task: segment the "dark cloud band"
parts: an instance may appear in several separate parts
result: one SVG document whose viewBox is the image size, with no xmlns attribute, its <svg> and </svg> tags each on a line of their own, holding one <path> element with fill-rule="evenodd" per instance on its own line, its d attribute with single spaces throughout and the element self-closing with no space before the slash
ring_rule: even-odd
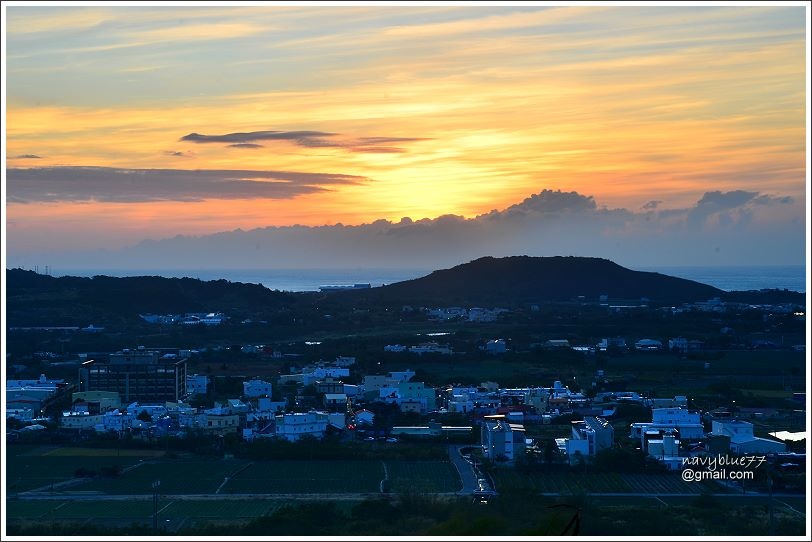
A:
<svg viewBox="0 0 812 542">
<path fill-rule="evenodd" d="M 127 203 L 157 201 L 199 201 L 207 199 L 289 199 L 297 196 L 326 190 L 325 186 L 366 183 L 368 178 L 354 175 L 281 171 L 147 169 L 126 169 L 99 167 L 51 167 L 25 169 L 17 168 L 7 169 L 7 201 L 18 203 L 71 201 L 75 202 L 94 201 Z"/>
</svg>

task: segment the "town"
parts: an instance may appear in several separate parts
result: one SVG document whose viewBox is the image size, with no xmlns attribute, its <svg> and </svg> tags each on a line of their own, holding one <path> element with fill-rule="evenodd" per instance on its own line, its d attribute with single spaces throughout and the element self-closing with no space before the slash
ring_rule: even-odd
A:
<svg viewBox="0 0 812 542">
<path fill-rule="evenodd" d="M 110 325 L 9 327 L 8 374 L 39 376 L 7 379 L 8 492 L 16 526 L 23 530 L 37 503 L 67 503 L 76 496 L 102 501 L 115 495 L 129 495 L 140 504 L 135 518 L 123 509 L 107 520 L 114 529 L 139 517 L 163 533 L 218 532 L 203 519 L 181 514 L 173 499 L 242 499 L 264 504 L 233 521 L 249 526 L 279 509 L 279 498 L 403 499 L 412 493 L 423 499 L 454 499 L 491 510 L 526 493 L 566 501 L 626 494 L 678 511 L 668 500 L 693 496 L 703 506 L 726 494 L 769 504 L 772 531 L 802 523 L 806 444 L 804 308 L 793 302 L 755 304 L 714 299 L 665 307 L 602 297 L 565 303 L 498 307 L 405 307 L 363 310 L 360 327 L 395 314 L 410 331 L 364 335 L 311 332 L 311 339 L 224 344 L 220 337 L 271 327 L 267 315 L 230 314 L 226 311 L 139 314 L 139 341 L 157 329 L 165 338 L 186 340 L 185 348 L 130 344 L 114 350 L 71 351 L 72 345 L 109 341 Z M 321 315 L 328 328 L 344 316 L 333 306 Z M 161 514 L 148 510 L 149 498 L 173 504 Z M 62 465 L 52 474 L 36 466 L 58 458 Z M 575 313 L 590 324 L 561 325 Z M 38 350 L 26 354 L 22 344 L 31 349 L 59 345 L 62 351 Z M 726 470 L 708 465 L 738 457 Z M 207 333 L 208 341 L 191 342 L 196 333 Z M 608 333 L 626 328 L 640 330 L 639 334 Z M 601 335 L 587 335 L 579 331 L 591 327 Z M 73 511 L 55 524 L 68 524 Z"/>
</svg>

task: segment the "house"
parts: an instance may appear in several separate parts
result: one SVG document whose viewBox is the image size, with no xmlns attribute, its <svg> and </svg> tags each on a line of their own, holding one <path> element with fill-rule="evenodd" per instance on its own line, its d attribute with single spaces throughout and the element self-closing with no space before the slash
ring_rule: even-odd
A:
<svg viewBox="0 0 812 542">
<path fill-rule="evenodd" d="M 346 407 L 347 399 L 346 394 L 342 393 L 325 393 L 323 401 L 326 408 L 334 410 L 337 409 L 342 409 Z"/>
<path fill-rule="evenodd" d="M 275 433 L 277 437 L 291 441 L 295 441 L 305 435 L 309 435 L 318 438 L 322 438 L 326 431 L 329 421 L 326 413 L 312 411 L 308 413 L 295 413 L 279 415 L 275 416 Z"/>
<path fill-rule="evenodd" d="M 357 425 L 361 426 L 364 425 L 372 426 L 374 422 L 375 413 L 365 409 L 361 409 L 354 412 Z"/>
<path fill-rule="evenodd" d="M 317 381 L 315 384 L 316 392 L 320 394 L 341 394 L 345 393 L 344 384 L 341 380 L 337 380 L 331 377 L 328 377 L 323 380 Z"/>
<path fill-rule="evenodd" d="M 86 411 L 64 411 L 59 421 L 59 428 L 64 429 L 80 430 L 83 429 L 92 429 L 98 424 L 103 424 L 104 414 L 96 414 L 92 415 Z"/>
<path fill-rule="evenodd" d="M 751 453 L 782 453 L 786 451 L 786 443 L 753 436 L 753 423 L 737 420 L 724 421 L 720 420 L 713 420 L 711 435 L 720 435 L 730 437 L 730 451 L 739 455 Z"/>
<path fill-rule="evenodd" d="M 272 384 L 268 382 L 256 378 L 243 383 L 243 395 L 250 398 L 255 398 L 263 396 L 270 396 L 272 393 Z"/>
<path fill-rule="evenodd" d="M 576 463 L 579 456 L 586 457 L 593 456 L 601 450 L 610 449 L 614 444 L 614 430 L 611 424 L 605 419 L 591 416 L 586 416 L 583 421 L 572 421 L 572 438 L 560 438 L 555 440 L 559 450 L 568 457 L 571 464 Z"/>
<path fill-rule="evenodd" d="M 503 461 L 513 464 L 517 458 L 524 456 L 526 444 L 524 427 L 519 424 L 512 424 L 499 417 L 487 417 L 491 419 L 483 423 L 481 427 L 481 444 L 484 456 L 493 461 Z"/>
<path fill-rule="evenodd" d="M 240 415 L 230 413 L 224 409 L 217 410 L 212 408 L 211 411 L 207 411 L 204 423 L 204 429 L 213 433 L 222 435 L 230 433 L 237 433 L 240 425 Z"/>
<path fill-rule="evenodd" d="M 630 425 L 630 437 L 643 439 L 646 432 L 655 431 L 676 431 L 682 440 L 701 439 L 704 435 L 704 427 L 700 419 L 700 413 L 690 411 L 686 408 L 652 408 L 652 422 L 635 422 Z"/>
<path fill-rule="evenodd" d="M 679 441 L 673 433 L 668 433 L 657 439 L 652 439 L 648 440 L 647 454 L 664 464 L 668 470 L 681 470 L 683 462 L 679 454 Z"/>
<path fill-rule="evenodd" d="M 273 413 L 277 412 L 281 410 L 284 411 L 287 407 L 287 401 L 274 401 L 269 397 L 261 397 L 257 399 L 257 411 L 260 413 Z"/>
</svg>

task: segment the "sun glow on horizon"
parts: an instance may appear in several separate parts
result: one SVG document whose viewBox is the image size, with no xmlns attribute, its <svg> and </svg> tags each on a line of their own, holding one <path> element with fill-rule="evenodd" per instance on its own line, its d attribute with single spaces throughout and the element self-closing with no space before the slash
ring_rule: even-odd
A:
<svg viewBox="0 0 812 542">
<path fill-rule="evenodd" d="M 337 7 L 174 7 L 168 11 L 120 7 L 52 8 L 7 7 L 6 157 L 10 180 L 7 205 L 11 243 L 19 247 L 38 238 L 74 237 L 63 243 L 89 246 L 123 246 L 144 237 L 201 234 L 272 226 L 354 224 L 456 215 L 469 218 L 508 207 L 544 190 L 572 191 L 594 198 L 600 207 L 638 210 L 656 199 L 660 209 L 691 207 L 708 191 L 746 190 L 805 201 L 805 8 L 798 6 L 695 7 L 553 6 Z M 175 174 L 154 183 L 155 197 L 116 197 L 117 183 L 138 183 L 137 176 L 116 175 L 115 181 L 71 181 L 64 172 L 79 167 L 200 172 L 202 193 L 195 195 L 194 180 Z M 42 170 L 43 194 L 27 188 L 18 198 L 15 176 L 28 169 Z M 255 178 L 252 172 L 278 172 L 276 176 Z"/>
</svg>

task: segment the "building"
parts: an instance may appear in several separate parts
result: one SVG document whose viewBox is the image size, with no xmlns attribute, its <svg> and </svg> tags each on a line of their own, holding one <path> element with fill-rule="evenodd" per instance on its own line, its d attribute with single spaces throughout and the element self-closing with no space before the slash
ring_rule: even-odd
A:
<svg viewBox="0 0 812 542">
<path fill-rule="evenodd" d="M 206 395 L 208 391 L 209 376 L 195 374 L 193 375 L 187 375 L 186 380 L 186 391 L 189 396 L 200 395 Z"/>
<path fill-rule="evenodd" d="M 291 441 L 295 441 L 305 435 L 309 435 L 318 438 L 323 438 L 329 422 L 327 413 L 315 412 L 308 413 L 296 413 L 280 415 L 275 416 L 275 436 Z"/>
<path fill-rule="evenodd" d="M 447 344 L 441 345 L 436 342 L 426 342 L 418 345 L 409 347 L 409 351 L 418 355 L 436 353 L 445 355 L 449 355 L 453 353 L 451 347 Z"/>
<path fill-rule="evenodd" d="M 93 392 L 76 392 L 72 394 L 72 410 L 77 411 L 85 410 L 93 414 L 103 413 L 111 409 L 117 409 L 121 407 L 121 402 L 118 392 L 98 391 Z"/>
<path fill-rule="evenodd" d="M 572 421 L 572 438 L 555 439 L 560 451 L 568 456 L 570 463 L 574 463 L 579 455 L 584 457 L 593 456 L 602 450 L 609 449 L 614 445 L 614 430 L 611 424 L 605 419 L 591 416 L 586 416 L 583 421 Z"/>
<path fill-rule="evenodd" d="M 782 453 L 786 451 L 786 443 L 753 436 L 753 423 L 738 420 L 722 421 L 713 420 L 711 435 L 729 436 L 730 440 L 730 451 L 736 454 L 767 453 Z"/>
<path fill-rule="evenodd" d="M 682 467 L 682 459 L 679 455 L 679 441 L 673 433 L 668 433 L 659 438 L 648 440 L 647 447 L 647 454 L 661 462 L 668 470 L 680 470 Z"/>
<path fill-rule="evenodd" d="M 164 401 L 180 401 L 186 394 L 186 359 L 172 354 L 162 355 L 158 352 L 145 350 L 141 347 L 137 350 L 126 349 L 112 355 L 106 360 L 89 360 L 81 364 L 79 371 L 79 391 L 109 391 L 118 392 L 123 402 L 128 403 L 135 401 L 147 402 Z"/>
<path fill-rule="evenodd" d="M 680 439 L 684 440 L 699 439 L 703 438 L 704 434 L 704 427 L 701 422 L 699 413 L 690 411 L 685 408 L 652 408 L 652 422 L 632 423 L 630 427 L 630 438 L 643 438 L 647 432 L 670 431 L 670 432 L 677 431 Z"/>
<path fill-rule="evenodd" d="M 524 456 L 526 444 L 525 437 L 525 430 L 522 425 L 509 423 L 503 419 L 490 418 L 494 421 L 485 421 L 481 427 L 481 442 L 483 453 L 487 458 L 493 461 L 502 461 L 513 463 L 518 458 Z"/>
<path fill-rule="evenodd" d="M 243 383 L 243 395 L 250 398 L 255 398 L 263 396 L 268 396 L 272 395 L 272 384 L 258 379 L 253 379 Z"/>
<path fill-rule="evenodd" d="M 635 349 L 639 351 L 657 351 L 662 349 L 663 345 L 661 341 L 652 339 L 639 339 L 635 344 Z"/>
</svg>

